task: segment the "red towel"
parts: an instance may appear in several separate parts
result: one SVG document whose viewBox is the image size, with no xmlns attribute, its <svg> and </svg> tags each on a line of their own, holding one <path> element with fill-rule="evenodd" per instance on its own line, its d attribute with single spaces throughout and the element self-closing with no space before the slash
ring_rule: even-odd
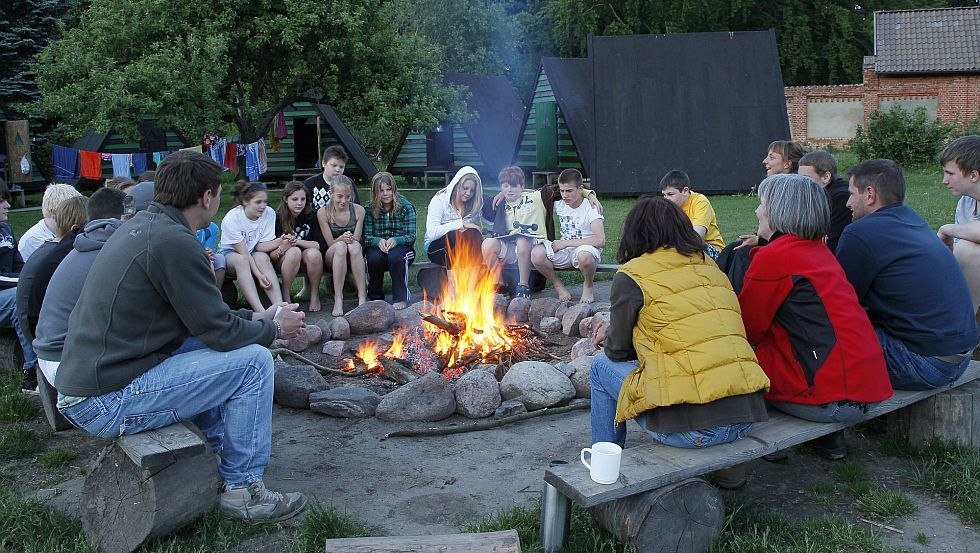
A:
<svg viewBox="0 0 980 553">
<path fill-rule="evenodd" d="M 233 143 L 227 143 L 225 147 L 225 156 L 223 166 L 230 171 L 235 171 L 237 168 L 237 144 Z"/>
<path fill-rule="evenodd" d="M 97 180 L 102 180 L 102 165 L 101 154 L 97 152 L 80 151 L 80 174 L 82 178 Z"/>
</svg>

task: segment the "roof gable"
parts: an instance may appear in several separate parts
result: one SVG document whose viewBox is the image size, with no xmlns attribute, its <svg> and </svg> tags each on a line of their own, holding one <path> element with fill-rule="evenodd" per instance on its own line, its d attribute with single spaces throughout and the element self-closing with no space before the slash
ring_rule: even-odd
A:
<svg viewBox="0 0 980 553">
<path fill-rule="evenodd" d="M 488 173 L 495 176 L 504 166 L 510 165 L 525 113 L 525 108 L 508 80 L 502 76 L 493 76 L 450 73 L 445 75 L 444 80 L 447 84 L 465 86 L 470 93 L 466 101 L 467 111 L 476 117 L 473 121 L 462 125 L 484 162 Z"/>
<path fill-rule="evenodd" d="M 980 71 L 980 7 L 898 11 L 883 11 L 875 13 L 875 71 L 879 73 L 959 73 Z"/>
</svg>

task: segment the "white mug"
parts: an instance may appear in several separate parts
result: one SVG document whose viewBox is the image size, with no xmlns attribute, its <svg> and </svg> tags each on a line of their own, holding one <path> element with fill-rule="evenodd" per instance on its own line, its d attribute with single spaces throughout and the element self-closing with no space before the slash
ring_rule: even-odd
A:
<svg viewBox="0 0 980 553">
<path fill-rule="evenodd" d="M 596 442 L 589 448 L 582 448 L 580 458 L 584 466 L 589 469 L 591 479 L 600 484 L 612 484 L 618 481 L 621 461 L 622 449 L 619 445 L 611 442 Z M 590 462 L 585 461 L 587 451 L 590 455 Z"/>
</svg>

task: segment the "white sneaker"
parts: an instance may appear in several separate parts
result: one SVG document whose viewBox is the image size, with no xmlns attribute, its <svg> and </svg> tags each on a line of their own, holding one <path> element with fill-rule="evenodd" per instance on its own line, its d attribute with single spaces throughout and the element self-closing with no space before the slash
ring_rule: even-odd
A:
<svg viewBox="0 0 980 553">
<path fill-rule="evenodd" d="M 269 491 L 261 480 L 253 483 L 246 487 L 227 490 L 219 496 L 219 510 L 223 516 L 241 519 L 252 522 L 267 521 L 281 521 L 292 517 L 301 512 L 307 504 L 307 500 L 304 494 L 296 492 L 292 493 L 285 493 Z"/>
</svg>

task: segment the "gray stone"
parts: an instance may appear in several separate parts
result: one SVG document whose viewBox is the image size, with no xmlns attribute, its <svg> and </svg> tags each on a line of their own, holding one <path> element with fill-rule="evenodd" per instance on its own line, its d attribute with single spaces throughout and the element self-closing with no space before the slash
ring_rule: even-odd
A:
<svg viewBox="0 0 980 553">
<path fill-rule="evenodd" d="M 587 317 L 582 319 L 579 323 L 579 335 L 583 337 L 588 337 L 592 335 L 590 330 L 593 319 L 593 317 Z"/>
<path fill-rule="evenodd" d="M 570 357 L 573 360 L 583 356 L 590 356 L 596 354 L 597 348 L 593 345 L 591 337 L 587 338 L 580 338 L 572 347 Z"/>
<path fill-rule="evenodd" d="M 575 396 L 575 390 L 568 378 L 553 366 L 545 362 L 533 361 L 523 361 L 513 365 L 509 370 L 500 383 L 501 396 L 505 399 L 519 399 L 529 411 L 549 407 L 570 399 Z"/>
<path fill-rule="evenodd" d="M 456 404 L 456 412 L 469 418 L 483 418 L 494 414 L 501 401 L 499 386 L 493 374 L 482 370 L 470 370 L 459 378 L 454 385 L 454 393 Z"/>
<path fill-rule="evenodd" d="M 579 325 L 580 321 L 585 318 L 592 315 L 592 308 L 590 304 L 583 304 L 579 303 L 571 306 L 565 311 L 561 317 L 562 321 L 562 333 L 573 338 L 578 335 Z"/>
<path fill-rule="evenodd" d="M 274 382 L 274 401 L 281 406 L 302 409 L 309 409 L 309 397 L 311 393 L 324 390 L 329 387 L 322 375 L 309 365 L 289 365 L 276 368 Z"/>
<path fill-rule="evenodd" d="M 421 326 L 422 322 L 418 307 L 422 304 L 418 303 L 401 310 L 395 310 L 395 316 L 394 327 L 402 329 L 409 329 Z"/>
<path fill-rule="evenodd" d="M 575 370 L 574 366 L 568 363 L 562 362 L 556 362 L 553 366 L 563 374 L 567 377 L 571 377 Z"/>
<path fill-rule="evenodd" d="M 598 313 L 603 312 L 608 313 L 611 308 L 611 304 L 608 302 L 602 301 L 604 302 L 596 302 L 592 304 L 594 312 Z"/>
<path fill-rule="evenodd" d="M 603 312 L 595 312 L 593 316 L 590 319 L 590 323 L 588 329 L 588 334 L 583 334 L 583 336 L 592 336 L 598 326 L 602 324 L 608 326 L 610 319 L 610 314 L 607 310 Z"/>
<path fill-rule="evenodd" d="M 328 355 L 332 357 L 340 357 L 343 355 L 345 344 L 345 342 L 341 340 L 332 340 L 323 344 L 322 353 Z"/>
<path fill-rule="evenodd" d="M 527 322 L 531 301 L 529 298 L 519 298 L 515 297 L 510 302 L 507 308 L 507 319 L 516 323 L 521 324 Z"/>
<path fill-rule="evenodd" d="M 500 294 L 495 294 L 494 299 L 494 313 L 498 316 L 503 317 L 507 315 L 510 299 L 506 295 Z"/>
<path fill-rule="evenodd" d="M 555 334 L 560 332 L 561 328 L 561 320 L 555 317 L 549 317 L 545 317 L 540 320 L 539 328 L 543 332 L 547 334 Z"/>
<path fill-rule="evenodd" d="M 573 304 L 570 302 L 562 302 L 560 301 L 557 306 L 555 311 L 554 316 L 560 319 L 562 319 L 565 313 Z"/>
<path fill-rule="evenodd" d="M 503 401 L 497 409 L 494 414 L 495 419 L 500 419 L 528 412 L 528 410 L 521 401 L 514 399 L 512 400 Z"/>
<path fill-rule="evenodd" d="M 534 326 L 538 326 L 545 317 L 555 317 L 555 312 L 560 302 L 557 298 L 551 297 L 539 297 L 532 299 L 528 314 L 529 322 Z"/>
<path fill-rule="evenodd" d="M 496 375 L 497 368 L 496 364 L 480 363 L 482 364 L 473 365 L 470 371 L 482 371 L 494 376 Z"/>
<path fill-rule="evenodd" d="M 345 340 L 351 337 L 351 330 L 348 322 L 344 317 L 339 317 L 329 321 L 330 339 L 335 340 Z"/>
<path fill-rule="evenodd" d="M 570 378 L 570 380 L 575 390 L 575 397 L 580 398 L 591 398 L 590 370 L 592 361 L 595 356 L 582 356 L 572 360 L 570 364 L 574 369 L 574 371 Z"/>
<path fill-rule="evenodd" d="M 456 410 L 456 403 L 452 389 L 448 381 L 439 372 L 430 372 L 416 380 L 408 383 L 382 397 L 375 414 L 378 419 L 388 421 L 436 421 L 444 419 L 452 415 Z"/>
<path fill-rule="evenodd" d="M 345 418 L 364 418 L 374 416 L 377 407 L 381 400 L 381 396 L 370 390 L 358 387 L 341 387 L 312 393 L 309 397 L 311 411 L 331 416 Z"/>
<path fill-rule="evenodd" d="M 326 319 L 321 319 L 316 321 L 315 325 L 321 329 L 322 334 L 321 339 L 328 341 L 333 339 L 333 332 L 331 328 L 331 321 Z"/>
<path fill-rule="evenodd" d="M 298 336 L 290 339 L 286 342 L 286 347 L 292 351 L 299 352 L 304 351 L 321 340 L 322 336 L 322 331 L 319 326 L 313 325 L 306 325 Z"/>
<path fill-rule="evenodd" d="M 356 307 L 345 315 L 350 328 L 350 335 L 355 336 L 387 331 L 391 328 L 395 318 L 394 309 L 391 305 L 382 300 L 373 300 Z"/>
</svg>

